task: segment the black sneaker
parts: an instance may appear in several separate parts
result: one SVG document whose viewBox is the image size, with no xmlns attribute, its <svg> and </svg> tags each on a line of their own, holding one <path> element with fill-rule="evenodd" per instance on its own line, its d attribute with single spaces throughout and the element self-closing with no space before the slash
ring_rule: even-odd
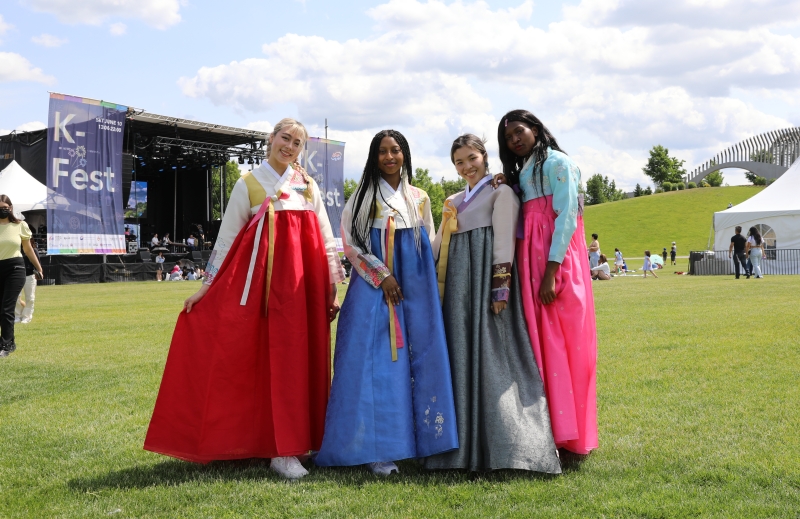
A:
<svg viewBox="0 0 800 519">
<path fill-rule="evenodd" d="M 16 349 L 16 345 L 14 341 L 10 342 L 2 345 L 2 348 L 0 350 L 0 357 L 6 357 L 11 353 L 13 353 Z"/>
</svg>

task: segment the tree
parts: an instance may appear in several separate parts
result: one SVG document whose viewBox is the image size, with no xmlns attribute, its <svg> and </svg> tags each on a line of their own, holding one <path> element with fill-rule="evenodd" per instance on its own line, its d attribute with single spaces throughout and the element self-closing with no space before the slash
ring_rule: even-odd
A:
<svg viewBox="0 0 800 519">
<path fill-rule="evenodd" d="M 227 207 L 231 192 L 236 182 L 241 176 L 241 174 L 238 163 L 234 161 L 229 161 L 224 165 L 225 183 L 226 190 L 224 198 L 224 205 Z M 220 219 L 220 171 L 220 167 L 212 168 L 211 176 L 212 192 L 212 220 Z"/>
<path fill-rule="evenodd" d="M 609 180 L 608 176 L 603 177 L 601 174 L 595 174 L 587 180 L 585 191 L 585 201 L 586 205 L 595 205 L 611 201 L 621 200 L 625 198 L 624 192 L 616 188 L 615 181 Z"/>
<path fill-rule="evenodd" d="M 634 190 L 634 197 L 638 197 L 643 196 L 644 192 L 643 188 L 641 187 L 639 183 L 637 183 Z"/>
<path fill-rule="evenodd" d="M 465 189 L 467 184 L 466 180 L 462 178 L 455 180 L 445 180 L 443 177 L 440 182 L 444 192 L 445 199 Z"/>
<path fill-rule="evenodd" d="M 750 160 L 752 161 L 766 163 L 772 163 L 774 159 L 773 154 L 769 151 L 765 149 L 761 149 L 754 152 L 750 155 Z"/>
<path fill-rule="evenodd" d="M 344 198 L 346 203 L 354 192 L 357 187 L 358 183 L 352 179 L 345 179 L 343 187 L 344 191 Z"/>
<path fill-rule="evenodd" d="M 647 176 L 651 178 L 658 187 L 664 182 L 683 182 L 683 176 L 687 174 L 683 165 L 685 161 L 669 156 L 669 150 L 661 145 L 656 145 L 650 151 L 650 156 L 646 165 L 642 170 Z"/>
<path fill-rule="evenodd" d="M 724 178 L 720 170 L 717 170 L 705 176 L 704 180 L 712 187 L 719 187 L 724 183 Z"/>
<path fill-rule="evenodd" d="M 444 189 L 441 183 L 434 183 L 430 175 L 429 170 L 420 168 L 416 168 L 412 185 L 425 191 L 430 199 L 432 215 L 437 230 L 441 222 L 442 214 L 442 208 L 445 198 L 445 194 Z"/>
<path fill-rule="evenodd" d="M 750 182 L 755 186 L 762 186 L 767 185 L 767 178 L 759 176 L 752 172 L 746 171 L 745 176 L 749 182 Z"/>
<path fill-rule="evenodd" d="M 652 194 L 652 190 L 650 186 L 648 186 L 644 191 L 644 195 L 650 195 Z"/>
</svg>

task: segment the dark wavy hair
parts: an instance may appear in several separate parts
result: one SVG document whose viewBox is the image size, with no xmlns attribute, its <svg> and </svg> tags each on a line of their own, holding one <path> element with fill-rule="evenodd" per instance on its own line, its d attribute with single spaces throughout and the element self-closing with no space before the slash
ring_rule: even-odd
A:
<svg viewBox="0 0 800 519">
<path fill-rule="evenodd" d="M 379 152 L 382 139 L 386 137 L 393 137 L 398 144 L 403 154 L 403 163 L 401 171 L 401 179 L 404 175 L 410 185 L 413 178 L 410 148 L 406 139 L 401 133 L 395 130 L 390 129 L 378 132 L 373 138 L 370 145 L 368 156 L 360 182 L 352 196 L 354 198 L 351 234 L 355 244 L 365 250 L 369 252 L 369 237 L 372 215 L 377 197 L 380 196 L 386 204 L 392 207 L 383 197 L 380 190 L 381 171 L 379 167 Z M 361 215 L 366 205 L 369 209 L 369 217 L 365 218 Z"/>
<path fill-rule="evenodd" d="M 548 147 L 566 154 L 564 150 L 560 147 L 556 139 L 542 122 L 533 114 L 526 110 L 511 110 L 500 121 L 497 133 L 500 159 L 503 166 L 503 172 L 507 179 L 509 186 L 519 184 L 519 177 L 523 165 L 528 158 L 533 156 L 535 161 L 533 173 L 534 179 L 538 179 L 543 194 L 544 190 L 542 166 L 547 157 L 547 151 Z M 519 157 L 507 148 L 505 136 L 505 130 L 509 122 L 520 122 L 531 128 L 537 129 L 536 143 L 528 156 Z"/>
<path fill-rule="evenodd" d="M 756 245 L 761 245 L 762 241 L 762 238 L 758 230 L 755 226 L 754 226 L 749 229 L 749 235 L 754 237 L 755 241 L 756 241 Z"/>
<path fill-rule="evenodd" d="M 8 196 L 4 194 L 0 194 L 0 202 L 7 203 L 10 207 L 10 213 L 8 218 L 11 223 L 19 223 L 20 220 L 14 215 L 13 204 Z"/>
</svg>

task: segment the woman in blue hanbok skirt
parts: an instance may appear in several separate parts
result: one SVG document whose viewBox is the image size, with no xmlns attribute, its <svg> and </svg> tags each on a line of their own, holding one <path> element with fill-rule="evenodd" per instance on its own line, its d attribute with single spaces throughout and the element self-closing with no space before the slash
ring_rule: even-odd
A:
<svg viewBox="0 0 800 519">
<path fill-rule="evenodd" d="M 367 464 L 375 474 L 386 475 L 398 471 L 395 461 L 408 458 L 425 457 L 459 448 L 449 362 L 430 239 L 434 231 L 429 198 L 425 192 L 410 185 L 412 169 L 408 144 L 400 132 L 388 130 L 378 133 L 373 139 L 361 183 L 346 205 L 342 219 L 342 233 L 345 253 L 359 275 L 353 277 L 339 317 L 334 360 L 334 375 L 327 412 L 323 444 L 314 462 L 320 466 L 347 466 Z"/>
</svg>

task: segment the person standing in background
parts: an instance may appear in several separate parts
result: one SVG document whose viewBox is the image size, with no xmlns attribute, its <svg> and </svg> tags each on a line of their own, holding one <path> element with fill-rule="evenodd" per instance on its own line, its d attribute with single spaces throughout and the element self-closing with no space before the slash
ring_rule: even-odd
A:
<svg viewBox="0 0 800 519">
<path fill-rule="evenodd" d="M 162 281 L 163 271 L 163 266 L 165 259 L 163 255 L 163 251 L 159 251 L 158 255 L 155 259 L 156 267 L 156 273 L 157 281 Z"/>
<path fill-rule="evenodd" d="M 670 256 L 672 265 L 676 265 L 677 248 L 676 243 L 677 242 L 673 241 L 671 247 Z"/>
<path fill-rule="evenodd" d="M 35 291 L 37 282 L 33 263 L 29 260 L 27 256 L 23 256 L 25 267 L 25 283 L 22 291 L 24 295 L 24 306 L 18 297 L 15 310 L 15 323 L 19 322 L 23 324 L 30 323 L 32 319 L 34 310 Z M 34 239 L 31 239 L 32 250 L 37 259 L 39 258 L 37 245 Z"/>
<path fill-rule="evenodd" d="M 666 265 L 667 259 L 667 250 L 665 246 L 662 251 L 662 260 L 664 265 Z"/>
<path fill-rule="evenodd" d="M 748 278 L 752 273 L 757 279 L 764 278 L 761 269 L 761 260 L 764 255 L 764 242 L 757 228 L 753 226 L 749 230 L 749 235 L 746 242 L 745 253 L 752 265 L 751 269 L 748 273 Z"/>
<path fill-rule="evenodd" d="M 740 269 L 744 269 L 745 271 L 746 278 L 749 279 L 750 275 L 747 269 L 745 253 L 746 241 L 745 237 L 741 235 L 742 227 L 737 225 L 735 228 L 735 235 L 731 238 L 731 242 L 729 248 L 729 258 L 733 256 L 735 271 L 735 279 L 739 279 L 740 275 Z"/>
<path fill-rule="evenodd" d="M 6 357 L 16 350 L 14 331 L 14 310 L 19 296 L 25 283 L 25 266 L 20 249 L 22 247 L 26 255 L 34 266 L 36 279 L 42 279 L 42 269 L 39 261 L 33 250 L 30 240 L 32 234 L 26 222 L 19 220 L 14 214 L 13 205 L 9 197 L 3 194 L 0 197 L 0 306 L 0 357 Z"/>
<path fill-rule="evenodd" d="M 590 244 L 588 250 L 589 251 L 590 267 L 592 268 L 596 267 L 599 263 L 600 253 L 600 245 L 598 239 L 598 234 L 594 233 L 592 235 L 593 240 Z"/>
</svg>

